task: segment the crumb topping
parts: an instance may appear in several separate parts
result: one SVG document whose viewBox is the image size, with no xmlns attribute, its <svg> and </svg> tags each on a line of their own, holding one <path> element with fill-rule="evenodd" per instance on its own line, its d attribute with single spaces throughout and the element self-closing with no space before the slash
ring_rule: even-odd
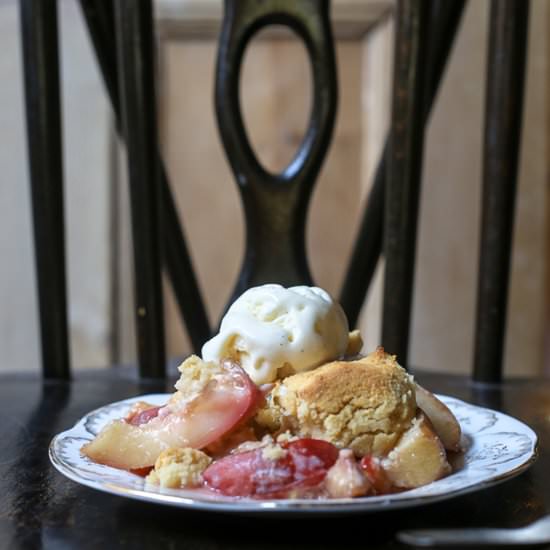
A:
<svg viewBox="0 0 550 550">
<path fill-rule="evenodd" d="M 169 404 L 173 407 L 180 407 L 190 402 L 203 392 L 217 374 L 220 374 L 223 370 L 221 366 L 218 362 L 207 362 L 195 355 L 190 355 L 178 368 L 181 376 L 175 385 L 177 391 L 172 397 Z"/>
<path fill-rule="evenodd" d="M 284 449 L 278 444 L 271 443 L 262 448 L 262 456 L 264 459 L 271 460 L 275 461 L 286 456 L 288 452 Z"/>
<path fill-rule="evenodd" d="M 166 488 L 172 488 L 195 487 L 202 483 L 202 472 L 208 467 L 212 460 L 208 455 L 199 450 L 187 447 L 188 448 L 173 448 L 163 451 L 156 460 L 154 468 L 146 478 L 146 482 L 159 485 Z"/>
</svg>

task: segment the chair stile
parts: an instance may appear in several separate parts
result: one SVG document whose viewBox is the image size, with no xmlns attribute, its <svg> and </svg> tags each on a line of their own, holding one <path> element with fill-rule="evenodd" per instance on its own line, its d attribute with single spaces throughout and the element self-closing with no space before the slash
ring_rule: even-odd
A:
<svg viewBox="0 0 550 550">
<path fill-rule="evenodd" d="M 382 254 L 384 215 L 384 191 L 386 183 L 388 159 L 388 147 L 386 141 L 365 206 L 349 262 L 345 272 L 345 277 L 340 296 L 340 301 L 346 313 L 351 326 L 356 326 L 379 260 Z M 465 0 L 441 0 L 433 3 L 429 25 L 426 77 L 425 120 L 426 124 L 434 103 L 464 10 Z"/>
<path fill-rule="evenodd" d="M 425 79 L 430 10 L 431 4 L 424 2 L 399 2 L 396 14 L 396 45 L 394 55 L 394 72 L 392 106 L 392 118 L 388 146 L 388 169 L 385 190 L 384 227 L 383 235 L 385 263 L 382 329 L 381 343 L 389 352 L 398 356 L 401 364 L 408 367 L 408 351 L 416 246 L 417 223 L 421 183 L 425 123 L 424 116 Z"/>
<path fill-rule="evenodd" d="M 162 292 L 161 251 L 162 242 L 160 238 L 161 208 L 158 163 L 158 146 L 155 87 L 152 2 L 148 0 L 137 2 L 130 0 L 115 1 L 115 18 L 119 73 L 119 90 L 121 102 L 122 128 L 127 150 L 134 259 L 136 337 L 139 369 L 141 376 L 162 378 L 165 374 L 164 318 Z"/>
<path fill-rule="evenodd" d="M 20 0 L 20 10 L 28 149 L 35 248 L 35 261 L 38 293 L 41 345 L 44 377 L 66 379 L 70 378 L 70 361 L 67 319 L 67 294 L 64 240 L 63 185 L 62 141 L 57 20 L 57 0 Z"/>
<path fill-rule="evenodd" d="M 511 252 L 522 119 L 529 5 L 529 1 L 493 0 L 491 4 L 487 74 L 483 160 L 482 226 L 481 232 L 476 325 L 475 333 L 473 379 L 479 382 L 497 382 L 502 378 Z"/>
</svg>

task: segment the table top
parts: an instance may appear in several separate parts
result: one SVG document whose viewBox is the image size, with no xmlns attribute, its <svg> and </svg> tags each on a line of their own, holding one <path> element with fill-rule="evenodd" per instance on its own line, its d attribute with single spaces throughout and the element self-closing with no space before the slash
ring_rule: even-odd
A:
<svg viewBox="0 0 550 550">
<path fill-rule="evenodd" d="M 86 413 L 105 404 L 145 393 L 172 391 L 172 382 L 140 381 L 129 368 L 76 372 L 72 382 L 43 381 L 36 375 L 0 375 L 0 401 L 3 415 L 0 430 L 0 548 L 19 549 L 26 548 L 105 548 L 213 550 L 218 549 L 334 549 L 404 548 L 395 538 L 396 531 L 409 528 L 484 526 L 513 527 L 523 525 L 550 511 L 550 380 L 515 380 L 492 386 L 476 386 L 466 378 L 414 372 L 417 380 L 432 391 L 456 397 L 475 404 L 502 411 L 528 424 L 539 436 L 539 457 L 532 467 L 517 477 L 490 488 L 443 502 L 414 508 L 361 515 L 315 518 L 254 518 L 172 508 L 131 500 L 99 492 L 70 481 L 56 471 L 49 462 L 48 447 L 53 436 L 70 427 Z"/>
</svg>

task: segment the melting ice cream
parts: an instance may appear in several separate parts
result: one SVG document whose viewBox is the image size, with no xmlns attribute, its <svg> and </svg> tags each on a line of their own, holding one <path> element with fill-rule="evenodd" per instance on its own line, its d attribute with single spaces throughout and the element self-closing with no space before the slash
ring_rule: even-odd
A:
<svg viewBox="0 0 550 550">
<path fill-rule="evenodd" d="M 348 322 L 340 305 L 325 291 L 316 287 L 298 286 L 286 288 L 273 283 L 249 289 L 233 303 L 222 320 L 219 333 L 206 343 L 201 350 L 204 361 L 215 361 L 225 358 L 230 358 L 238 362 L 256 384 L 270 383 L 281 377 L 309 370 L 343 355 L 348 344 Z"/>
</svg>

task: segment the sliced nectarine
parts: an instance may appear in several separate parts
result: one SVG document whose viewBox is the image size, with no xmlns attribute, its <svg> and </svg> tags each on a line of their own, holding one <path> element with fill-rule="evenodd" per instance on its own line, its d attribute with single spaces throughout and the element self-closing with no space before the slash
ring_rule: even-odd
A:
<svg viewBox="0 0 550 550">
<path fill-rule="evenodd" d="M 432 393 L 428 390 L 417 384 L 416 385 L 416 399 L 418 407 L 423 411 L 430 420 L 436 432 L 444 445 L 445 449 L 456 452 L 460 450 L 461 429 L 459 424 L 455 417 L 448 407 Z"/>
<path fill-rule="evenodd" d="M 450 472 L 450 467 L 447 461 L 445 450 L 431 423 L 423 413 L 419 413 L 412 425 L 401 437 L 397 444 L 382 462 L 382 468 L 394 487 L 409 489 L 423 486 L 442 477 Z"/>
<path fill-rule="evenodd" d="M 171 401 L 168 405 L 160 409 L 143 423 L 136 424 L 124 419 L 116 420 L 105 426 L 94 440 L 82 447 L 81 451 L 93 461 L 126 470 L 134 470 L 152 466 L 161 452 L 172 447 L 183 447 L 202 448 L 229 432 L 255 409 L 261 399 L 261 394 L 258 388 L 238 365 L 225 362 L 203 391 L 190 402 L 183 405 Z"/>
</svg>

